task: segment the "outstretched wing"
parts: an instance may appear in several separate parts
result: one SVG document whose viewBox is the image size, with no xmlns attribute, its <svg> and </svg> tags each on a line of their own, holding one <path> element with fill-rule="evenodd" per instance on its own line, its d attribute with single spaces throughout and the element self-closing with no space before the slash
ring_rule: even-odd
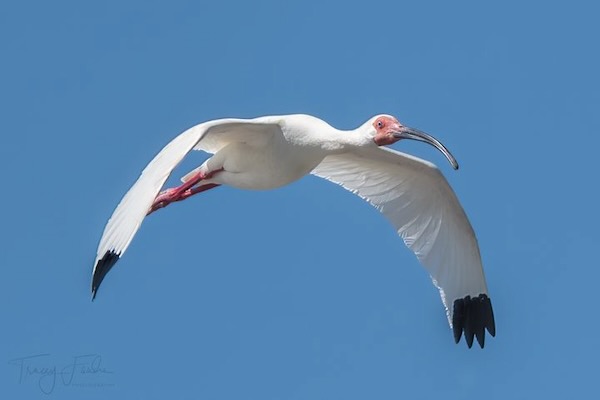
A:
<svg viewBox="0 0 600 400">
<path fill-rule="evenodd" d="M 173 170 L 185 156 L 189 152 L 206 138 L 221 136 L 227 141 L 248 140 L 256 142 L 261 140 L 261 135 L 267 136 L 272 135 L 274 131 L 273 127 L 280 129 L 276 120 L 263 117 L 249 120 L 239 119 L 224 119 L 206 122 L 192 127 L 175 138 L 155 156 L 153 160 L 147 165 L 136 182 L 125 195 L 113 213 L 106 226 L 99 244 L 93 272 L 92 285 L 92 298 L 95 298 L 98 288 L 105 276 L 126 250 L 140 226 L 158 193 Z"/>
<path fill-rule="evenodd" d="M 469 348 L 475 335 L 480 345 L 484 347 L 485 329 L 494 337 L 495 326 L 492 308 L 488 294 L 476 237 L 466 215 L 455 194 L 439 170 L 432 163 L 386 148 L 361 148 L 354 152 L 328 156 L 313 170 L 313 174 L 338 184 L 361 197 L 381 211 L 393 225 L 408 247 L 412 250 L 431 276 L 434 284 L 439 290 L 450 325 L 453 329 L 456 342 L 460 340 L 463 330 Z"/>
</svg>

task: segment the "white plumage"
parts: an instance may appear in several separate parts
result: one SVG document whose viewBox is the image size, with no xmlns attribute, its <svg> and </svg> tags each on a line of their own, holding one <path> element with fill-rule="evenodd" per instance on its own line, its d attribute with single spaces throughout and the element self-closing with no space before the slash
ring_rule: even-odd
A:
<svg viewBox="0 0 600 400">
<path fill-rule="evenodd" d="M 384 214 L 430 274 L 441 295 L 457 343 L 463 332 L 470 348 L 475 335 L 483 348 L 486 329 L 495 336 L 495 325 L 475 234 L 455 194 L 439 170 L 427 161 L 383 147 L 402 139 L 414 139 L 431 144 L 444 153 L 455 169 L 459 166 L 448 150 L 437 140 L 423 132 L 403 126 L 393 116 L 381 115 L 372 118 L 354 131 L 339 131 L 318 118 L 306 115 L 289 115 L 248 119 L 224 119 L 206 122 L 189 129 L 177 137 L 158 153 L 124 197 L 109 220 L 99 244 L 93 273 L 92 290 L 94 298 L 102 279 L 126 250 L 146 215 L 170 204 L 219 185 L 227 185 L 244 189 L 271 189 L 288 184 L 310 173 L 338 184 L 366 200 Z M 172 171 L 190 150 L 201 150 L 215 154 L 199 167 L 184 176 L 182 186 L 158 194 Z"/>
</svg>

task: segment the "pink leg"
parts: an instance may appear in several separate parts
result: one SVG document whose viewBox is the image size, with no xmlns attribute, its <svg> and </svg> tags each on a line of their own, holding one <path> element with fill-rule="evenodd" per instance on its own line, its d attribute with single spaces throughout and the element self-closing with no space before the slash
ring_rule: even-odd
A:
<svg viewBox="0 0 600 400">
<path fill-rule="evenodd" d="M 148 215 L 161 208 L 163 208 L 170 204 L 170 203 L 183 200 L 193 195 L 213 188 L 219 186 L 218 184 L 208 184 L 193 188 L 203 180 L 211 178 L 214 174 L 223 170 L 224 169 L 220 169 L 207 174 L 199 172 L 194 175 L 187 181 L 178 187 L 166 189 L 157 196 L 147 214 Z"/>
<path fill-rule="evenodd" d="M 219 184 L 206 184 L 200 186 L 189 189 L 182 193 L 182 195 L 177 199 L 173 201 L 180 201 L 199 193 L 203 192 L 210 189 L 220 186 Z"/>
</svg>

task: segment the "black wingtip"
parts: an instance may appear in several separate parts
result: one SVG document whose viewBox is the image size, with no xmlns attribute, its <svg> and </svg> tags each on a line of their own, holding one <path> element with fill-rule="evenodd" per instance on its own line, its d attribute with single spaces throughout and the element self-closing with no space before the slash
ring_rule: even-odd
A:
<svg viewBox="0 0 600 400">
<path fill-rule="evenodd" d="M 101 283 L 108 272 L 116 263 L 119 259 L 120 255 L 109 249 L 97 263 L 95 267 L 92 282 L 92 301 L 95 299 L 98 289 Z"/>
<path fill-rule="evenodd" d="M 462 335 L 465 316 L 464 317 L 465 307 L 464 305 L 465 301 L 464 299 L 458 299 L 454 301 L 453 312 L 453 321 L 452 321 L 455 343 L 458 343 L 460 340 Z"/>
<path fill-rule="evenodd" d="M 452 323 L 455 342 L 458 343 L 463 333 L 468 347 L 471 348 L 475 337 L 481 348 L 484 348 L 485 342 L 485 330 L 487 329 L 491 336 L 495 337 L 495 325 L 493 311 L 490 299 L 486 294 L 481 294 L 476 297 L 467 296 L 463 298 L 455 300 L 453 306 L 453 314 Z"/>
</svg>

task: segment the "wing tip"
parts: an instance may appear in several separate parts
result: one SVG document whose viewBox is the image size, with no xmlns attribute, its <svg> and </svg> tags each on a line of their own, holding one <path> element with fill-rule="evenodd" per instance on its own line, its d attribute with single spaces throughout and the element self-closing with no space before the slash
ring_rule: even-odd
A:
<svg viewBox="0 0 600 400">
<path fill-rule="evenodd" d="M 102 258 L 98 260 L 94 268 L 92 283 L 92 301 L 95 299 L 98 289 L 104 278 L 109 271 L 116 263 L 120 259 L 120 254 L 113 251 L 114 250 L 106 251 Z"/>
<path fill-rule="evenodd" d="M 485 342 L 485 331 L 486 329 L 493 338 L 496 334 L 494 317 L 491 302 L 487 294 L 480 294 L 476 297 L 467 296 L 455 300 L 453 306 L 453 316 L 452 320 L 454 339 L 457 344 L 463 334 L 468 347 L 472 347 L 474 338 L 476 338 L 481 348 L 484 348 Z"/>
</svg>

